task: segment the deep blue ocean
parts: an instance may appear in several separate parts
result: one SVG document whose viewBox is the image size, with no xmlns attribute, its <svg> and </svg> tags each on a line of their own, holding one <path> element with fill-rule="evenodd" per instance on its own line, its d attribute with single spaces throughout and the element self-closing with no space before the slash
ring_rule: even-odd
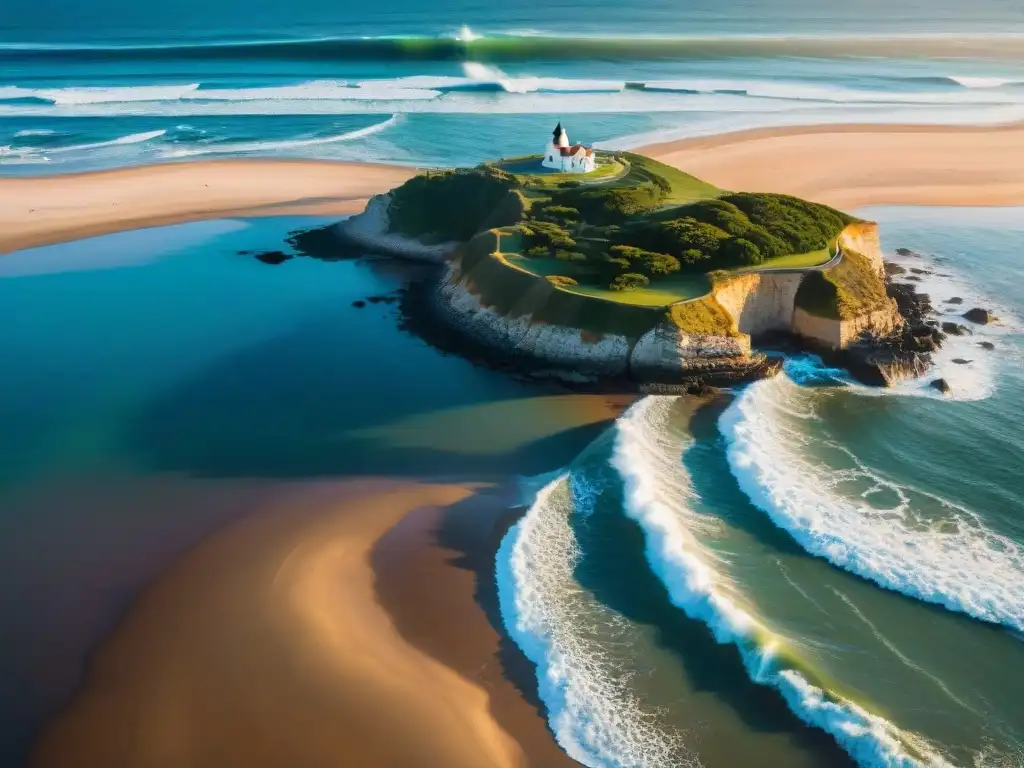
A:
<svg viewBox="0 0 1024 768">
<path fill-rule="evenodd" d="M 124 233 L 0 256 L 0 560 L 3 564 L 2 678 L 0 764 L 18 764 L 37 729 L 78 679 L 62 638 L 100 636 L 146 580 L 234 512 L 175 509 L 169 501 L 206 481 L 363 475 L 442 476 L 518 483 L 530 504 L 497 553 L 496 571 L 505 628 L 531 662 L 552 733 L 579 763 L 599 768 L 917 766 L 1024 767 L 1024 350 L 1024 269 L 1019 254 L 1024 210 L 878 208 L 857 212 L 879 222 L 887 255 L 928 272 L 921 285 L 952 320 L 961 311 L 948 298 L 994 309 L 1002 323 L 949 342 L 930 376 L 949 380 L 953 396 L 941 397 L 923 381 L 882 393 L 856 385 L 810 356 L 790 358 L 782 376 L 709 401 L 647 397 L 606 428 L 566 429 L 569 442 L 523 441 L 501 454 L 486 435 L 470 444 L 450 436 L 519 433 L 525 424 L 567 420 L 574 406 L 430 347 L 401 330 L 389 303 L 356 310 L 351 302 L 398 289 L 410 275 L 378 261 L 258 263 L 251 251 L 283 248 L 289 232 L 323 222 L 303 220 L 219 221 Z M 270 5 L 218 0 L 157 4 L 13 0 L 0 18 L 0 175 L 40 174 L 218 157 L 295 157 L 451 166 L 534 152 L 560 119 L 574 139 L 611 148 L 752 127 L 846 122 L 999 123 L 1024 119 L 1024 9 L 1014 0 L 694 2 L 393 2 L 360 6 L 305 0 Z"/>
</svg>

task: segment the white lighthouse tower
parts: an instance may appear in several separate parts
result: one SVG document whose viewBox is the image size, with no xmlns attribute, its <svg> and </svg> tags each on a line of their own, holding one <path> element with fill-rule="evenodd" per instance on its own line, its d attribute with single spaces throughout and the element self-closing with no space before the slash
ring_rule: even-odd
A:
<svg viewBox="0 0 1024 768">
<path fill-rule="evenodd" d="M 566 173 L 587 173 L 593 171 L 596 167 L 594 151 L 579 144 L 571 145 L 567 134 L 559 121 L 553 132 L 553 138 L 550 144 L 545 148 L 542 166 Z"/>
</svg>

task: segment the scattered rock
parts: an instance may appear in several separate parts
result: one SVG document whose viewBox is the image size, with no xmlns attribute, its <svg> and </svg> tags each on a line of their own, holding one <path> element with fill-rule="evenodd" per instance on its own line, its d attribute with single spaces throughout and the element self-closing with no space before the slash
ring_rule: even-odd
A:
<svg viewBox="0 0 1024 768">
<path fill-rule="evenodd" d="M 946 303 L 955 305 L 959 305 L 963 303 L 963 298 L 956 296 L 946 299 Z"/>
<path fill-rule="evenodd" d="M 921 255 L 909 249 L 904 247 L 895 249 L 895 253 L 901 256 L 911 256 L 918 257 Z"/>
<path fill-rule="evenodd" d="M 916 275 L 911 275 L 904 278 L 909 281 L 920 282 L 922 278 Z"/>
<path fill-rule="evenodd" d="M 950 335 L 961 336 L 974 333 L 970 329 L 958 323 L 952 322 L 943 322 L 941 327 L 943 332 Z"/>
<path fill-rule="evenodd" d="M 929 386 L 937 390 L 943 394 L 947 394 L 951 391 L 951 387 L 945 379 L 939 378 L 930 382 Z"/>
<path fill-rule="evenodd" d="M 356 308 L 362 308 L 366 306 L 366 302 L 361 300 L 357 300 L 352 302 L 352 306 Z"/>
<path fill-rule="evenodd" d="M 971 360 L 960 358 L 956 358 L 951 361 L 955 364 L 962 365 L 970 364 L 974 361 Z"/>
<path fill-rule="evenodd" d="M 278 265 L 295 257 L 280 250 L 276 251 L 268 251 L 256 253 L 255 258 L 263 263 L 271 265 Z"/>
<path fill-rule="evenodd" d="M 987 341 L 978 342 L 978 346 L 986 350 L 990 351 L 995 349 L 994 343 Z"/>
<path fill-rule="evenodd" d="M 968 320 L 975 323 L 985 325 L 997 319 L 989 310 L 978 308 L 972 308 L 963 314 L 963 317 Z"/>
<path fill-rule="evenodd" d="M 885 274 L 890 276 L 906 274 L 906 269 L 900 265 L 890 262 L 886 262 L 884 265 Z"/>
<path fill-rule="evenodd" d="M 910 268 L 910 272 L 917 275 L 923 275 L 932 274 L 931 270 L 924 269 L 918 268 Z"/>
</svg>

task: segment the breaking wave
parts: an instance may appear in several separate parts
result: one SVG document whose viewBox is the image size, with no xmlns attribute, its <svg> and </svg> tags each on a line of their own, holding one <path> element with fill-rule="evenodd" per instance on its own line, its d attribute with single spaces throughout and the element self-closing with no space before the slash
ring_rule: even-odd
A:
<svg viewBox="0 0 1024 768">
<path fill-rule="evenodd" d="M 165 156 L 170 158 L 192 156 L 207 154 L 240 154 L 254 152 L 274 153 L 278 151 L 311 147 L 355 140 L 381 132 L 397 124 L 400 119 L 400 115 L 393 115 L 387 119 L 369 126 L 332 136 L 282 140 L 276 141 L 271 140 L 250 142 L 219 142 L 191 148 L 178 149 L 167 152 Z"/>
<path fill-rule="evenodd" d="M 481 61 L 488 62 L 600 58 L 633 60 L 791 57 L 841 58 L 851 56 L 1001 57 L 1012 59 L 1024 58 L 1021 36 L 1010 34 L 1003 35 L 807 36 L 690 36 L 670 37 L 560 36 L 540 32 L 479 34 L 465 26 L 455 34 L 438 36 L 317 38 L 294 40 L 228 41 L 195 44 L 90 46 L 86 45 L 8 44 L 0 47 L 6 60 L 41 60 L 63 62 L 137 60 L 187 60 L 368 61 Z"/>
<path fill-rule="evenodd" d="M 714 559 L 705 552 L 692 531 L 706 522 L 690 505 L 694 492 L 673 444 L 664 441 L 672 398 L 648 397 L 635 405 L 616 423 L 617 437 L 613 463 L 625 484 L 625 511 L 644 531 L 647 558 L 654 572 L 666 586 L 672 602 L 690 617 L 708 624 L 718 642 L 736 645 L 752 680 L 776 689 L 799 718 L 829 733 L 863 767 L 949 766 L 948 762 L 918 735 L 909 733 L 851 701 L 816 685 L 811 674 L 794 666 L 796 644 L 776 633 L 742 606 L 740 597 L 732 594 L 733 586 L 713 567 Z"/>
<path fill-rule="evenodd" d="M 731 471 L 748 498 L 808 552 L 889 589 L 1019 631 L 1024 631 L 1024 550 L 1012 540 L 990 529 L 975 512 L 924 490 L 894 482 L 864 464 L 843 446 L 827 442 L 826 447 L 845 456 L 841 466 L 827 466 L 802 453 L 798 447 L 806 442 L 806 425 L 790 421 L 792 411 L 806 411 L 804 399 L 813 396 L 782 375 L 747 387 L 721 417 L 719 426 L 728 444 L 727 454 Z"/>
<path fill-rule="evenodd" d="M 621 618 L 584 596 L 573 577 L 580 553 L 570 520 L 573 514 L 587 515 L 599 490 L 571 474 L 562 474 L 541 489 L 524 517 L 505 535 L 496 558 L 496 575 L 502 621 L 514 641 L 537 669 L 538 691 L 547 711 L 549 724 L 560 746 L 575 760 L 592 768 L 660 768 L 666 765 L 696 768 L 700 764 L 677 735 L 660 728 L 639 702 L 595 637 L 614 639 Z"/>
</svg>

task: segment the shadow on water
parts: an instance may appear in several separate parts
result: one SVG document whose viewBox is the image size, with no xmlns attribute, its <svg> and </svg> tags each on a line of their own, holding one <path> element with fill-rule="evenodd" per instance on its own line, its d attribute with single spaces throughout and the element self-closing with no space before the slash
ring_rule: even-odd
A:
<svg viewBox="0 0 1024 768">
<path fill-rule="evenodd" d="M 623 490 L 617 477 L 602 489 L 599 505 L 607 514 L 595 514 L 574 526 L 582 555 L 576 569 L 576 578 L 599 602 L 635 623 L 652 629 L 657 646 L 671 653 L 683 666 L 689 687 L 694 691 L 710 693 L 727 705 L 746 726 L 761 733 L 787 734 L 793 746 L 813 756 L 816 765 L 831 768 L 852 768 L 856 765 L 829 735 L 804 723 L 787 706 L 778 691 L 751 681 L 738 651 L 732 644 L 718 644 L 707 624 L 689 618 L 671 602 L 667 589 L 651 569 L 645 555 L 645 540 L 642 528 L 622 513 Z M 700 409 L 694 428 L 698 441 L 715 440 L 719 454 L 722 449 L 714 425 L 722 405 L 712 404 Z M 698 471 L 708 473 L 702 485 L 714 485 L 728 470 L 723 456 L 718 456 L 719 466 L 703 464 Z M 741 494 L 732 482 L 717 482 L 718 503 L 732 493 Z M 793 546 L 783 538 L 780 543 L 786 547 Z M 767 528 L 763 535 L 775 539 Z"/>
<path fill-rule="evenodd" d="M 725 441 L 718 429 L 718 420 L 730 404 L 730 400 L 716 399 L 696 409 L 693 413 L 688 426 L 688 431 L 695 442 L 682 456 L 682 461 L 695 491 L 702 500 L 704 505 L 732 527 L 744 531 L 763 546 L 787 557 L 811 558 L 809 554 L 793 540 L 789 534 L 772 523 L 768 516 L 752 505 L 733 477 L 725 452 Z"/>
<path fill-rule="evenodd" d="M 494 556 L 508 530 L 525 512 L 525 508 L 507 508 L 495 519 L 487 521 L 485 530 L 465 524 L 457 513 L 446 515 L 436 534 L 436 545 L 456 553 L 449 561 L 450 565 L 472 572 L 474 579 L 474 599 L 483 611 L 490 625 L 498 635 L 499 641 L 496 657 L 501 667 L 504 678 L 512 684 L 547 724 L 547 712 L 539 696 L 535 668 L 506 632 L 500 611 Z M 478 503 L 474 498 L 460 503 L 470 506 Z"/>
<path fill-rule="evenodd" d="M 451 356 L 440 356 L 421 342 L 393 330 L 393 317 L 380 316 L 381 308 L 355 309 L 347 306 L 212 362 L 148 401 L 127 422 L 125 438 L 133 455 L 150 469 L 213 477 L 305 477 L 380 474 L 442 474 L 484 479 L 499 475 L 540 473 L 561 466 L 605 428 L 613 412 L 584 424 L 538 422 L 528 428 L 510 422 L 535 416 L 530 400 L 559 392 L 547 386 L 525 384 Z M 517 429 L 506 450 L 495 449 L 486 431 L 501 429 L 506 424 Z M 376 321 L 358 325 L 376 313 Z M 491 420 L 480 422 L 486 410 Z"/>
</svg>

